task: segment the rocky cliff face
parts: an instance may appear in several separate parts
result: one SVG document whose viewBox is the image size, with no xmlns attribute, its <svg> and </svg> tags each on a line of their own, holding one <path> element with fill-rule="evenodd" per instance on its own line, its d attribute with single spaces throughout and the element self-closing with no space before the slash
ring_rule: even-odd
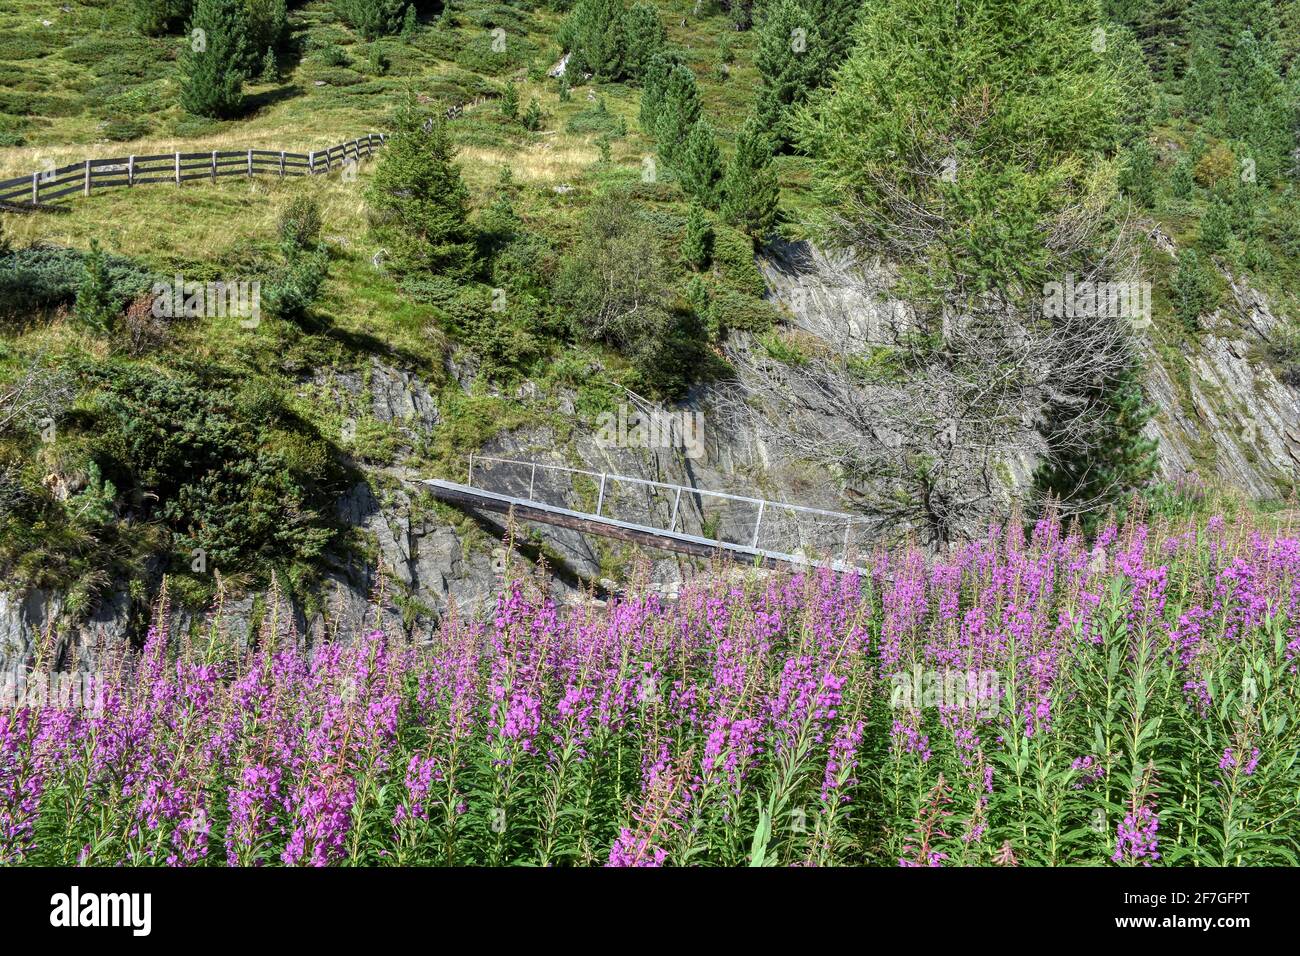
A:
<svg viewBox="0 0 1300 956">
<path fill-rule="evenodd" d="M 470 612 L 488 605 L 501 581 L 505 527 L 500 515 L 476 515 L 452 524 L 419 487 L 420 474 L 399 455 L 396 467 L 376 468 L 338 500 L 339 517 L 373 544 L 370 560 L 341 561 L 325 578 L 320 598 L 308 609 L 283 600 L 269 608 L 267 595 L 227 595 L 219 616 L 176 613 L 178 626 L 201 630 L 215 626 L 242 642 L 271 619 L 283 635 L 344 637 L 377 621 L 370 598 L 383 591 L 378 623 L 390 629 L 424 631 L 453 605 Z M 1261 356 L 1279 320 L 1263 296 L 1238 281 L 1231 283 L 1231 299 L 1211 317 L 1195 351 L 1171 356 L 1147 341 L 1148 393 L 1158 412 L 1149 428 L 1159 440 L 1159 468 L 1166 479 L 1196 472 L 1262 500 L 1284 495 L 1300 473 L 1300 394 L 1280 381 Z M 701 386 L 671 411 L 680 429 L 682 414 L 702 416 L 701 448 L 684 447 L 680 431 L 640 441 L 634 426 L 611 442 L 607 421 L 576 422 L 565 439 L 545 428 L 502 433 L 479 453 L 841 510 L 860 502 L 860 490 L 777 455 L 763 430 L 734 416 L 724 391 Z M 867 353 L 896 343 L 915 321 L 907 303 L 890 298 L 888 272 L 800 244 L 779 244 L 759 259 L 774 300 L 791 329 L 815 339 L 837 329 L 838 347 Z M 84 621 L 67 621 L 61 595 L 35 591 L 22 594 L 0 592 L 0 667 L 29 659 L 43 634 L 56 633 L 58 652 L 93 667 L 96 649 L 140 634 L 144 623 L 126 592 L 111 591 Z M 312 384 L 334 400 L 365 409 L 415 444 L 440 422 L 435 390 L 418 372 L 373 359 L 361 371 L 323 372 Z M 626 555 L 615 543 L 557 527 L 515 528 L 523 554 L 549 562 L 556 596 L 570 602 L 604 595 L 627 568 Z M 595 506 L 597 481 L 580 475 L 543 471 L 540 481 L 527 469 L 479 463 L 474 482 L 494 490 L 590 510 Z M 1005 506 L 1030 483 L 1042 449 L 1032 415 L 1008 424 L 996 474 Z M 678 529 L 747 539 L 755 518 L 752 506 L 685 495 L 678 506 Z M 664 527 L 672 514 L 673 496 L 628 483 L 607 488 L 605 512 Z M 841 539 L 842 526 L 810 531 L 768 518 L 767 547 L 828 551 Z M 693 567 L 685 558 L 659 556 L 649 565 L 651 584 L 671 594 Z M 574 416 L 573 396 L 542 396 L 562 416 Z M 446 373 L 466 387 L 473 371 L 450 364 Z M 787 422 L 780 427 L 797 430 L 811 423 Z"/>
</svg>

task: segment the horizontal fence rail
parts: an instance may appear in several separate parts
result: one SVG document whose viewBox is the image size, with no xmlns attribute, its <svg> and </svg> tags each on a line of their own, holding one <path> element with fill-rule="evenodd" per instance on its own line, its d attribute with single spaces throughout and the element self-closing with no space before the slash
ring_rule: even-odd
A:
<svg viewBox="0 0 1300 956">
<path fill-rule="evenodd" d="M 103 159 L 87 159 L 57 167 L 52 167 L 0 182 L 0 202 L 31 208 L 75 194 L 89 195 L 95 190 L 152 183 L 170 183 L 178 185 L 186 181 L 204 179 L 215 181 L 220 177 L 266 175 L 281 177 L 295 175 L 317 175 L 340 171 L 369 157 L 386 142 L 386 134 L 372 133 L 326 149 L 301 153 L 261 149 L 170 153 Z"/>
<path fill-rule="evenodd" d="M 537 507 L 534 519 L 545 522 L 547 512 L 557 511 L 591 520 L 582 529 L 602 534 L 602 522 L 663 536 L 665 546 L 673 550 L 668 539 L 709 543 L 738 551 L 738 558 L 771 557 L 783 563 L 827 560 L 842 567 L 852 554 L 869 543 L 862 538 L 868 524 L 862 516 L 665 482 L 528 461 L 471 454 L 466 485 L 459 487 Z"/>
</svg>

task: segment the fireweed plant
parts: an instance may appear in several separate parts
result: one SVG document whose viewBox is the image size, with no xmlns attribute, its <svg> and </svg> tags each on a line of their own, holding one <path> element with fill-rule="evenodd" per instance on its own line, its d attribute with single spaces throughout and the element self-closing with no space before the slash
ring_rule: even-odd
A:
<svg viewBox="0 0 1300 956">
<path fill-rule="evenodd" d="M 141 650 L 111 658 L 102 709 L 11 705 L 0 713 L 0 862 L 11 864 L 250 865 L 1088 865 L 1296 864 L 1299 839 L 1300 541 L 1213 519 L 1204 527 L 1111 526 L 1090 543 L 1047 518 L 1028 531 L 999 529 L 937 561 L 908 549 L 872 556 L 864 572 L 700 577 L 672 604 L 638 586 L 607 606 L 561 610 L 543 598 L 536 577 L 513 581 L 482 620 L 448 614 L 434 633 L 407 643 L 377 629 L 308 649 L 294 637 L 238 649 L 218 637 L 174 640 L 156 623 Z"/>
</svg>

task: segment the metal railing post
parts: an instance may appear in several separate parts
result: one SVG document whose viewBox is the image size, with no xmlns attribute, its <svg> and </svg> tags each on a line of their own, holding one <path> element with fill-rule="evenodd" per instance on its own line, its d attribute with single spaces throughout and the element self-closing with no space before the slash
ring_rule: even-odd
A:
<svg viewBox="0 0 1300 956">
<path fill-rule="evenodd" d="M 211 157 L 211 179 L 215 184 L 218 174 L 218 160 L 217 151 L 213 149 Z"/>
<path fill-rule="evenodd" d="M 849 519 L 846 523 L 846 527 L 843 556 L 842 557 L 842 561 L 847 561 L 849 548 L 852 519 Z"/>
<path fill-rule="evenodd" d="M 178 150 L 174 155 L 174 173 L 175 183 L 179 186 L 181 182 L 180 161 L 180 153 Z"/>
<path fill-rule="evenodd" d="M 607 477 L 606 473 L 602 473 L 599 489 L 598 501 L 595 513 L 595 517 L 600 517 L 605 491 L 606 477 Z"/>
<path fill-rule="evenodd" d="M 471 452 L 469 456 L 469 463 L 467 484 L 472 486 L 473 478 L 473 468 L 474 454 Z"/>
<path fill-rule="evenodd" d="M 752 541 L 751 547 L 757 548 L 761 523 L 764 512 L 766 501 L 760 500 L 759 505 L 759 509 Z"/>
<path fill-rule="evenodd" d="M 678 513 L 682 490 L 682 486 L 678 486 L 676 492 L 674 503 L 670 519 L 670 523 L 667 529 L 669 533 L 673 532 Z"/>
<path fill-rule="evenodd" d="M 134 154 L 128 157 L 127 171 L 128 185 L 130 187 L 134 185 L 134 169 L 135 157 Z"/>
<path fill-rule="evenodd" d="M 529 500 L 533 500 L 535 481 L 537 466 L 536 462 L 533 462 L 530 477 L 530 482 L 528 492 L 528 496 Z"/>
<path fill-rule="evenodd" d="M 92 174 L 91 169 L 91 159 L 85 160 L 84 183 L 84 195 L 89 196 L 91 192 L 91 178 Z"/>
<path fill-rule="evenodd" d="M 32 204 L 35 205 L 39 203 L 39 181 L 40 173 L 35 171 L 32 175 Z"/>
</svg>

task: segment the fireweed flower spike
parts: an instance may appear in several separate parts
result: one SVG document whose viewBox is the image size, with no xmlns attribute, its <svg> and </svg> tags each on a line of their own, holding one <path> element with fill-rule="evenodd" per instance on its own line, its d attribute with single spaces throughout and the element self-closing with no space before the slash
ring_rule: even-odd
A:
<svg viewBox="0 0 1300 956">
<path fill-rule="evenodd" d="M 863 573 L 699 574 L 670 602 L 635 585 L 603 607 L 560 607 L 530 578 L 512 583 L 483 617 L 451 613 L 418 642 L 374 628 L 310 645 L 291 635 L 221 652 L 171 633 L 161 612 L 139 651 L 121 649 L 107 660 L 101 705 L 89 710 L 27 695 L 0 705 L 0 864 L 238 866 L 347 864 L 743 865 L 751 861 L 822 865 L 1283 864 L 1300 848 L 1299 769 L 1281 756 L 1300 748 L 1300 543 L 1241 521 L 1147 527 L 1136 519 L 1087 539 L 1047 516 L 1028 528 L 998 525 L 937 559 L 912 548 L 872 553 Z M 1135 764 L 1151 768 L 1119 820 L 1109 811 Z"/>
</svg>

